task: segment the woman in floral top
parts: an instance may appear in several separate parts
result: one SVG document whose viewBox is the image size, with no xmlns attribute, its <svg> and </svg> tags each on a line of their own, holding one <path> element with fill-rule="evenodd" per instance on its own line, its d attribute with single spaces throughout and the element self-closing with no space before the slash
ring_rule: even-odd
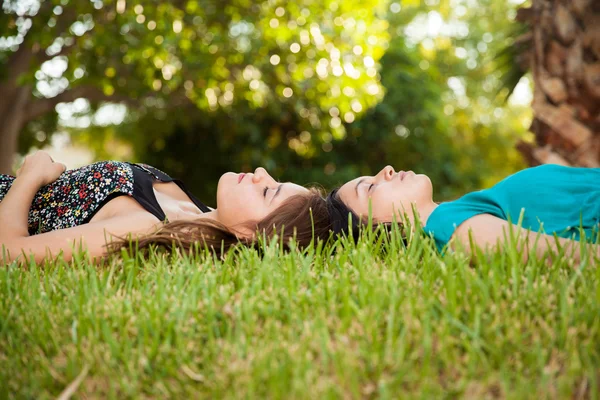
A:
<svg viewBox="0 0 600 400">
<path fill-rule="evenodd" d="M 257 231 L 271 233 L 285 227 L 283 235 L 290 238 L 295 226 L 297 243 L 307 245 L 315 237 L 324 239 L 328 234 L 328 220 L 325 202 L 320 192 L 287 182 L 282 184 L 276 181 L 262 168 L 257 168 L 254 173 L 226 173 L 220 178 L 217 190 L 216 208 L 210 209 L 189 192 L 182 182 L 149 165 L 115 161 L 104 161 L 67 171 L 64 164 L 54 162 L 46 152 L 40 151 L 27 157 L 15 176 L 0 175 L 0 262 L 23 261 L 32 255 L 36 262 L 59 255 L 65 259 L 71 259 L 75 247 L 84 246 L 91 257 L 102 257 L 129 243 L 127 237 L 138 239 L 140 249 L 154 244 L 169 248 L 174 246 L 189 250 L 197 243 L 218 249 L 224 244 L 226 249 L 239 242 L 252 245 L 255 241 Z"/>
</svg>

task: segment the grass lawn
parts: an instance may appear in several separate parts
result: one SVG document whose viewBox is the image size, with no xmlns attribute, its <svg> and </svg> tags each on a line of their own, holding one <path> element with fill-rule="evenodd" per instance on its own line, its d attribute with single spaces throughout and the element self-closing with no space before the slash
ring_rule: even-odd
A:
<svg viewBox="0 0 600 400">
<path fill-rule="evenodd" d="M 274 242 L 265 247 L 264 256 L 246 248 L 233 251 L 221 260 L 203 254 L 192 257 L 156 255 L 113 258 L 106 266 L 92 266 L 83 261 L 25 268 L 10 266 L 0 268 L 0 398 L 52 398 L 73 393 L 74 398 L 428 398 L 600 398 L 600 268 L 585 259 L 581 268 L 574 268 L 565 257 L 557 256 L 553 267 L 532 259 L 525 266 L 514 250 L 492 253 L 471 267 L 462 253 L 438 255 L 430 238 L 415 237 L 406 248 L 396 235 L 388 244 L 365 239 L 354 245 L 350 240 L 301 252 L 282 253 Z"/>
</svg>

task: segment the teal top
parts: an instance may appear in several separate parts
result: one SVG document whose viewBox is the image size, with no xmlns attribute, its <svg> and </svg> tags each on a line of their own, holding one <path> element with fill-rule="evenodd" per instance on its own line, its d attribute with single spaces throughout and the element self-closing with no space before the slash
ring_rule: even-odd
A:
<svg viewBox="0 0 600 400">
<path fill-rule="evenodd" d="M 439 251 L 443 252 L 455 229 L 468 219 L 476 215 L 487 213 L 517 225 L 522 210 L 523 213 L 522 227 L 537 232 L 576 240 L 580 240 L 580 224 L 585 234 L 585 239 L 595 241 L 600 221 L 600 168 L 591 168 L 569 167 L 552 164 L 547 164 L 525 169 L 507 177 L 490 188 L 470 193 L 456 200 L 443 203 L 437 206 L 429 217 L 423 229 L 426 234 L 433 237 Z"/>
</svg>

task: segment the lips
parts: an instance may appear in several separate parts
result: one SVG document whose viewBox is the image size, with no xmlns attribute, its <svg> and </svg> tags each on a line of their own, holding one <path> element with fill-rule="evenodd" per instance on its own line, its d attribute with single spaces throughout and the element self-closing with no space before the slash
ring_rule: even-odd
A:
<svg viewBox="0 0 600 400">
<path fill-rule="evenodd" d="M 401 181 L 409 174 L 411 173 L 415 174 L 414 173 L 413 171 L 402 171 L 398 173 Z"/>
<path fill-rule="evenodd" d="M 240 173 L 238 179 L 238 185 L 241 182 L 246 174 L 244 173 Z"/>
</svg>

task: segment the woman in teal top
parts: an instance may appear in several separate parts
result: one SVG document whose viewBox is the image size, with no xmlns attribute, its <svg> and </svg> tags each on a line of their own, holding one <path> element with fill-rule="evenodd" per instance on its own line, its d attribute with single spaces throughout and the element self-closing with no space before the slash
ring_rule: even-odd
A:
<svg viewBox="0 0 600 400">
<path fill-rule="evenodd" d="M 491 188 L 470 193 L 454 201 L 440 204 L 428 218 L 424 231 L 433 236 L 439 251 L 445 246 L 458 226 L 468 219 L 478 214 L 486 213 L 516 224 L 523 211 L 522 227 L 533 231 L 581 241 L 580 224 L 587 239 L 595 239 L 600 219 L 600 168 L 584 168 L 568 167 L 552 164 L 548 164 L 523 170 L 504 179 Z"/>
<path fill-rule="evenodd" d="M 433 237 L 438 249 L 443 252 L 453 237 L 469 249 L 469 229 L 473 234 L 473 239 L 478 246 L 484 247 L 506 241 L 511 226 L 528 240 L 528 248 L 532 249 L 535 238 L 540 231 L 544 240 L 538 242 L 537 254 L 542 255 L 547 250 L 556 248 L 554 234 L 558 235 L 561 247 L 565 245 L 576 251 L 575 242 L 582 240 L 581 232 L 585 235 L 585 240 L 596 243 L 600 226 L 600 168 L 582 168 L 548 164 L 522 170 L 502 180 L 491 188 L 470 193 L 456 200 L 439 204 L 432 201 L 432 183 L 426 175 L 403 171 L 396 173 L 392 167 L 387 166 L 375 176 L 360 177 L 348 182 L 327 197 L 334 231 L 340 232 L 348 228 L 348 214 L 352 215 L 353 225 L 356 229 L 368 214 L 369 200 L 371 204 L 373 220 L 382 223 L 392 222 L 394 214 L 407 215 L 414 227 L 413 205 L 425 233 Z M 522 213 L 521 228 L 516 226 Z M 595 246 L 594 251 L 600 255 L 599 246 Z"/>
</svg>

